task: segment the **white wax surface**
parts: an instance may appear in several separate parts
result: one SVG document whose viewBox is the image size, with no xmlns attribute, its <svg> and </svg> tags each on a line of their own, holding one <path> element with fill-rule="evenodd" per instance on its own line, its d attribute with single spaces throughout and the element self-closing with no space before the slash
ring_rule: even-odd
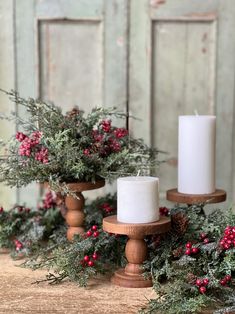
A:
<svg viewBox="0 0 235 314">
<path fill-rule="evenodd" d="M 191 194 L 207 194 L 215 192 L 215 153 L 216 131 L 216 116 L 200 116 L 196 115 L 194 116 L 180 116 L 179 119 L 178 148 L 178 190 L 180 193 Z"/>
<path fill-rule="evenodd" d="M 159 220 L 159 179 L 155 177 L 134 176 L 136 177 L 125 177 L 117 179 L 117 221 L 125 223 L 148 223 L 153 222 Z"/>
</svg>

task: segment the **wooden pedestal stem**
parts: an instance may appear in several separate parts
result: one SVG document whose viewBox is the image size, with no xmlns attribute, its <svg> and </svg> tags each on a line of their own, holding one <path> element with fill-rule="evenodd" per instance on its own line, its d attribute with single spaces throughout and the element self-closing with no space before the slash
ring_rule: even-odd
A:
<svg viewBox="0 0 235 314">
<path fill-rule="evenodd" d="M 142 276 L 143 272 L 141 268 L 142 264 L 146 260 L 147 256 L 147 246 L 144 240 L 145 236 L 152 234 L 160 234 L 168 231 L 171 225 L 170 218 L 163 217 L 158 221 L 152 223 L 136 224 L 132 224 L 122 223 L 117 221 L 117 216 L 110 216 L 103 219 L 103 228 L 105 231 L 120 234 L 127 235 L 129 238 L 126 245 L 125 252 L 128 263 L 124 269 L 117 270 L 111 280 L 115 284 L 125 287 L 134 288 L 152 287 L 152 282 L 151 278 L 146 279 Z"/>
<path fill-rule="evenodd" d="M 187 194 L 181 193 L 176 189 L 172 189 L 167 191 L 166 196 L 167 200 L 168 200 L 175 203 L 181 203 L 191 205 L 196 204 L 207 203 L 207 204 L 224 202 L 226 199 L 226 193 L 224 190 L 218 189 L 213 193 L 207 194 Z"/>
<path fill-rule="evenodd" d="M 72 241 L 75 234 L 82 234 L 84 231 L 83 225 L 84 219 L 84 214 L 83 210 L 85 201 L 83 196 L 82 193 L 84 191 L 96 189 L 103 187 L 105 185 L 105 181 L 101 180 L 94 183 L 89 182 L 69 183 L 67 185 L 70 190 L 76 195 L 76 197 L 72 195 L 66 195 L 65 200 L 65 204 L 67 208 L 66 219 L 66 221 L 68 225 L 67 236 L 68 241 Z"/>
</svg>

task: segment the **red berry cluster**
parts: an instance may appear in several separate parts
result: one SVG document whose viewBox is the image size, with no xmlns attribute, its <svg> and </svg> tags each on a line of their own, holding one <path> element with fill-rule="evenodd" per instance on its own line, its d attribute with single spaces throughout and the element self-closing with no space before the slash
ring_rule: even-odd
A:
<svg viewBox="0 0 235 314">
<path fill-rule="evenodd" d="M 112 138 L 110 138 L 109 141 L 110 145 L 108 146 L 110 147 L 112 152 L 119 152 L 121 149 L 121 144 L 116 140 Z"/>
<path fill-rule="evenodd" d="M 43 200 L 43 209 L 48 209 L 52 208 L 56 206 L 56 203 L 55 198 L 52 192 L 50 191 L 48 191 L 45 195 L 44 199 Z"/>
<path fill-rule="evenodd" d="M 102 157 L 106 157 L 112 153 L 116 153 L 122 150 L 122 139 L 128 135 L 128 131 L 124 128 L 118 128 L 112 127 L 111 122 L 111 120 L 102 120 L 98 126 L 98 128 L 93 130 L 92 133 L 92 143 L 88 146 L 90 147 L 85 147 L 83 150 L 83 155 L 91 157 L 93 153 L 94 154 L 97 154 Z"/>
<path fill-rule="evenodd" d="M 198 278 L 197 280 L 196 278 L 195 285 L 199 288 L 199 292 L 202 294 L 204 294 L 205 293 L 207 289 L 205 288 L 207 287 L 209 283 L 209 279 L 207 278 L 202 279 Z"/>
<path fill-rule="evenodd" d="M 93 237 L 97 238 L 99 235 L 99 233 L 97 225 L 93 225 L 86 233 L 86 234 L 87 237 L 91 237 L 93 234 Z"/>
<path fill-rule="evenodd" d="M 90 155 L 90 150 L 88 149 L 84 149 L 83 152 L 83 154 L 87 156 Z"/>
<path fill-rule="evenodd" d="M 115 132 L 113 132 L 116 138 L 122 138 L 128 135 L 128 130 L 124 128 L 118 128 L 113 131 Z"/>
<path fill-rule="evenodd" d="M 209 238 L 208 238 L 206 233 L 202 232 L 201 234 L 200 232 L 200 237 L 204 244 L 208 244 L 210 242 Z"/>
<path fill-rule="evenodd" d="M 168 216 L 169 212 L 169 209 L 166 207 L 161 207 L 159 208 L 160 214 L 160 215 L 164 216 Z"/>
<path fill-rule="evenodd" d="M 84 266 L 93 267 L 95 266 L 95 262 L 93 261 L 96 261 L 99 257 L 98 253 L 96 252 L 94 252 L 91 256 L 87 255 L 86 254 L 81 262 L 82 265 Z"/>
<path fill-rule="evenodd" d="M 194 255 L 200 252 L 200 248 L 198 247 L 193 247 L 192 243 L 191 242 L 187 242 L 185 246 L 186 247 L 185 254 L 186 255 L 191 256 L 189 255 Z"/>
<path fill-rule="evenodd" d="M 111 130 L 111 120 L 103 120 L 101 123 L 101 127 L 102 129 L 105 133 L 109 133 Z"/>
<path fill-rule="evenodd" d="M 19 240 L 15 239 L 14 242 L 16 251 L 20 251 L 23 247 L 22 241 L 21 243 Z"/>
<path fill-rule="evenodd" d="M 19 149 L 19 155 L 28 157 L 32 156 L 32 153 L 35 152 L 35 157 L 34 155 L 35 160 L 39 161 L 43 163 L 48 163 L 48 149 L 40 145 L 39 146 L 42 133 L 38 131 L 35 131 L 29 136 L 21 132 L 17 132 L 16 135 L 16 139 L 20 142 L 21 142 Z"/>
<path fill-rule="evenodd" d="M 20 132 L 17 132 L 15 138 L 20 142 L 21 142 L 27 137 L 24 133 Z"/>
<path fill-rule="evenodd" d="M 232 279 L 231 275 L 225 275 L 225 277 L 220 280 L 220 284 L 223 286 L 226 286 L 231 280 Z"/>
<path fill-rule="evenodd" d="M 0 214 L 4 212 L 4 209 L 1 205 L 0 210 Z"/>
<path fill-rule="evenodd" d="M 223 235 L 219 242 L 220 246 L 223 250 L 228 250 L 234 247 L 235 247 L 235 226 L 227 226 L 224 231 Z"/>
<path fill-rule="evenodd" d="M 112 212 L 113 210 L 114 212 L 114 208 L 109 205 L 111 204 L 105 203 L 101 205 L 101 208 L 108 214 Z"/>
<path fill-rule="evenodd" d="M 13 208 L 19 213 L 25 213 L 23 212 L 28 213 L 32 210 L 30 208 L 22 206 L 20 206 L 18 205 Z"/>
<path fill-rule="evenodd" d="M 98 132 L 100 131 L 96 130 L 93 130 L 92 133 L 92 135 L 95 141 L 98 142 L 102 142 L 102 141 L 104 138 L 104 134 Z"/>
<path fill-rule="evenodd" d="M 48 163 L 48 149 L 44 147 L 40 147 L 42 148 L 37 152 L 35 154 L 35 158 L 36 160 L 41 162 L 42 163 Z"/>
</svg>

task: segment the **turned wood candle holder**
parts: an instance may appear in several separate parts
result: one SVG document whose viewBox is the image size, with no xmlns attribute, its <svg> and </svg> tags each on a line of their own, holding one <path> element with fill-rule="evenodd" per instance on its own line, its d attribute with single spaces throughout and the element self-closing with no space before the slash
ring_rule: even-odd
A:
<svg viewBox="0 0 235 314">
<path fill-rule="evenodd" d="M 224 202 L 226 199 L 226 193 L 224 190 L 218 189 L 213 193 L 207 194 L 187 194 L 181 193 L 175 188 L 176 189 L 171 189 L 166 192 L 166 199 L 172 202 L 177 203 L 181 203 L 190 205 L 206 203 L 207 204 L 217 203 Z"/>
<path fill-rule="evenodd" d="M 75 195 L 76 193 L 76 197 L 70 194 L 66 195 L 65 199 L 65 203 L 67 210 L 67 212 L 65 218 L 68 225 L 67 236 L 67 240 L 72 241 L 75 234 L 80 234 L 84 233 L 83 223 L 84 221 L 84 214 L 83 210 L 85 201 L 82 192 L 85 191 L 96 189 L 103 187 L 105 184 L 105 180 L 101 180 L 94 183 L 90 182 L 68 183 L 67 185 L 70 191 L 71 190 Z"/>
<path fill-rule="evenodd" d="M 117 221 L 117 217 L 116 215 L 110 216 L 103 219 L 103 229 L 108 232 L 124 235 L 127 235 L 129 238 L 126 245 L 125 252 L 128 263 L 124 269 L 117 270 L 111 280 L 114 284 L 125 287 L 134 288 L 152 287 L 152 282 L 151 278 L 145 279 L 143 276 L 142 263 L 146 260 L 147 256 L 147 246 L 144 240 L 145 236 L 153 234 L 159 234 L 167 232 L 170 228 L 171 225 L 170 218 L 166 217 L 161 217 L 160 220 L 152 223 L 135 224 L 127 223 L 122 223 Z"/>
</svg>

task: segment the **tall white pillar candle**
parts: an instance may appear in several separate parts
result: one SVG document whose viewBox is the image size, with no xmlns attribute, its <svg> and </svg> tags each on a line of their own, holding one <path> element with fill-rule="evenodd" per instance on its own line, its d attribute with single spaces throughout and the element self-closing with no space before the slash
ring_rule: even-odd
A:
<svg viewBox="0 0 235 314">
<path fill-rule="evenodd" d="M 207 194 L 215 192 L 215 153 L 216 131 L 216 116 L 202 116 L 196 115 L 194 116 L 179 116 L 179 123 L 178 146 L 178 192 L 188 194 Z"/>
<path fill-rule="evenodd" d="M 117 221 L 125 223 L 148 223 L 153 222 L 159 220 L 159 179 L 155 177 L 141 176 L 136 176 L 134 177 L 125 177 L 117 179 Z"/>
</svg>

